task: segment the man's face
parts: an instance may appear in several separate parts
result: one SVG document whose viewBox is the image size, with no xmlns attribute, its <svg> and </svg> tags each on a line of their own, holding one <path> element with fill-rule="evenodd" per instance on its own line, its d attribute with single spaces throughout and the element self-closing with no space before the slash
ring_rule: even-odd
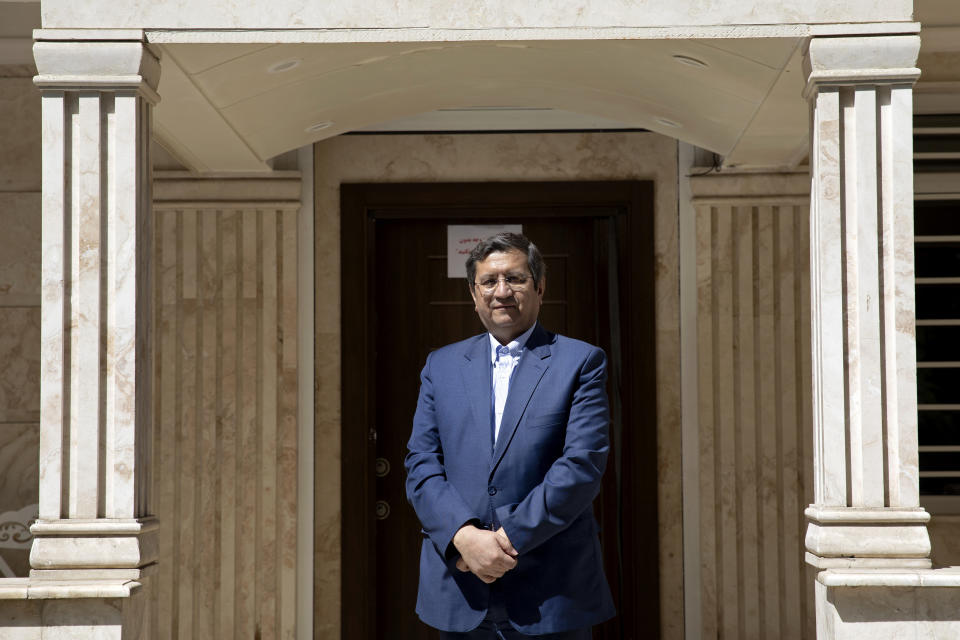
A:
<svg viewBox="0 0 960 640">
<path fill-rule="evenodd" d="M 487 330 L 502 344 L 506 344 L 523 333 L 536 322 L 544 291 L 543 279 L 536 287 L 528 267 L 526 254 L 519 250 L 510 250 L 505 252 L 494 252 L 476 265 L 475 283 L 481 283 L 487 281 L 498 281 L 492 292 L 485 292 L 482 286 L 475 284 L 470 289 L 479 318 Z M 524 284 L 511 287 L 506 281 L 511 277 L 526 277 Z"/>
</svg>

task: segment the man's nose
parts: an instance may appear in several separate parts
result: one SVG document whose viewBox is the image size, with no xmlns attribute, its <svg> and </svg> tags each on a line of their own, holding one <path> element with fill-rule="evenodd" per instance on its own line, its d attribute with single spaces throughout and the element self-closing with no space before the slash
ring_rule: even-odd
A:
<svg viewBox="0 0 960 640">
<path fill-rule="evenodd" d="M 496 286 L 494 290 L 494 295 L 497 297 L 508 297 L 513 294 L 513 290 L 507 283 L 505 278 L 499 278 Z"/>
</svg>

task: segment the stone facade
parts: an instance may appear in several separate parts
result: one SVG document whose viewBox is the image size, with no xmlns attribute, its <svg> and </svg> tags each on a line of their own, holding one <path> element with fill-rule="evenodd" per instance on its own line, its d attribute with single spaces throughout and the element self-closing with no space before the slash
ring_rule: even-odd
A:
<svg viewBox="0 0 960 640">
<path fill-rule="evenodd" d="M 661 638 L 844 637 L 960 636 L 956 570 L 927 568 L 954 562 L 955 521 L 933 521 L 919 504 L 913 316 L 911 117 L 919 43 L 910 0 L 876 2 L 726 3 L 654 2 L 643 11 L 615 3 L 560 3 L 545 13 L 531 6 L 478 3 L 454 14 L 434 3 L 313 7 L 307 10 L 205 1 L 184 12 L 160 3 L 133 3 L 122 13 L 103 2 L 43 2 L 44 31 L 36 33 L 37 80 L 28 65 L 0 65 L 0 223 L 0 361 L 0 513 L 40 505 L 29 569 L 25 549 L 0 550 L 14 578 L 0 579 L 0 626 L 15 637 L 248 637 L 339 636 L 339 316 L 331 304 L 314 306 L 316 395 L 312 613 L 300 600 L 296 577 L 299 473 L 297 379 L 307 365 L 297 347 L 297 276 L 307 269 L 295 234 L 301 177 L 272 171 L 270 178 L 159 176 L 164 189 L 151 210 L 150 112 L 158 97 L 158 42 L 191 42 L 218 48 L 242 29 L 263 48 L 274 42 L 493 40 L 521 51 L 524 39 L 791 37 L 802 41 L 803 75 L 811 111 L 810 186 L 797 171 L 694 176 L 691 203 L 682 202 L 675 141 L 654 133 L 371 136 L 330 138 L 314 148 L 315 300 L 339 296 L 339 184 L 350 181 L 547 180 L 650 178 L 656 183 L 656 291 L 660 540 Z M 681 337 L 681 234 L 676 209 L 693 205 L 695 332 Z M 696 441 L 681 440 L 680 338 L 696 345 Z M 695 486 L 698 535 L 684 536 L 683 496 Z M 684 562 L 697 561 L 699 582 L 683 584 Z M 684 451 L 694 452 L 696 475 L 681 466 Z M 698 589 L 696 613 L 683 606 Z"/>
</svg>

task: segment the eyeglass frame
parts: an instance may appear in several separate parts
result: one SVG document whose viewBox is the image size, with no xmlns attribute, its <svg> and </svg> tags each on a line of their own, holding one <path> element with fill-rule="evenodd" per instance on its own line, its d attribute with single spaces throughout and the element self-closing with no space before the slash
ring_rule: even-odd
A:
<svg viewBox="0 0 960 640">
<path fill-rule="evenodd" d="M 525 290 L 529 281 L 534 279 L 532 274 L 516 275 L 513 274 L 509 275 L 500 275 L 496 278 L 496 282 L 488 289 L 489 284 L 485 284 L 480 282 L 472 282 L 471 286 L 475 288 L 479 288 L 481 292 L 487 295 L 493 294 L 497 289 L 501 282 L 513 292 L 521 291 Z M 508 281 L 513 278 L 522 278 L 522 281 L 512 284 Z M 487 280 L 492 280 L 492 277 Z"/>
</svg>

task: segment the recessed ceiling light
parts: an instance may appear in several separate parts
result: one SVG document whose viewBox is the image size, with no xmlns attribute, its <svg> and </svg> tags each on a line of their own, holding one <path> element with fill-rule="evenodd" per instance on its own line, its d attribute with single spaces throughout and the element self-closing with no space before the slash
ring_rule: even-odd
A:
<svg viewBox="0 0 960 640">
<path fill-rule="evenodd" d="M 293 69 L 300 65 L 301 61 L 298 57 L 278 62 L 268 67 L 267 72 L 270 73 L 282 73 Z"/>
<path fill-rule="evenodd" d="M 696 58 L 679 54 L 677 54 L 672 56 L 676 61 L 682 64 L 693 67 L 700 68 L 705 68 L 709 66 L 708 63 Z"/>
<path fill-rule="evenodd" d="M 666 119 L 668 118 L 656 117 L 655 121 L 665 126 L 673 128 L 679 128 L 683 125 L 672 120 Z"/>
<path fill-rule="evenodd" d="M 304 132 L 312 133 L 326 129 L 330 127 L 334 124 L 332 121 L 322 121 L 314 124 L 306 128 Z"/>
</svg>

